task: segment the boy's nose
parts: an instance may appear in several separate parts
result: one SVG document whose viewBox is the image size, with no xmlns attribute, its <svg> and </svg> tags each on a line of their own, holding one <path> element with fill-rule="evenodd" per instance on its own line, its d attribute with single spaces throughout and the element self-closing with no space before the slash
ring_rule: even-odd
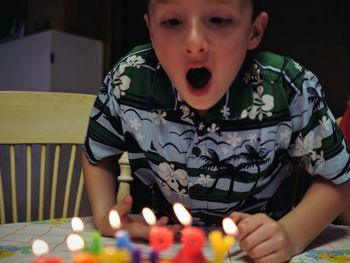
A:
<svg viewBox="0 0 350 263">
<path fill-rule="evenodd" d="M 185 53 L 189 55 L 196 55 L 200 54 L 205 53 L 208 51 L 208 44 L 205 33 L 199 24 L 194 22 L 189 28 L 188 31 L 185 41 L 184 46 Z"/>
</svg>

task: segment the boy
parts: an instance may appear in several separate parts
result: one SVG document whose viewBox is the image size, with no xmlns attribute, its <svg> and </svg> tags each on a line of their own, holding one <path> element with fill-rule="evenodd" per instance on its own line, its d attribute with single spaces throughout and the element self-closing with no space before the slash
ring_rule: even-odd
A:
<svg viewBox="0 0 350 263">
<path fill-rule="evenodd" d="M 260 0 L 150 0 L 145 18 L 152 44 L 138 47 L 118 63 L 107 76 L 92 111 L 83 158 L 84 174 L 96 226 L 104 235 L 113 235 L 108 223 L 108 213 L 113 207 L 122 215 L 125 227 L 131 236 L 146 237 L 149 229 L 144 223 L 133 220 L 127 216 L 133 199 L 129 196 L 116 205 L 116 156 L 127 150 L 135 174 L 147 185 L 152 185 L 157 194 L 158 209 L 166 215 L 159 220 L 159 224 L 165 224 L 168 216 L 173 219 L 171 205 L 176 201 L 184 204 L 192 213 L 194 224 L 203 225 L 220 224 L 222 217 L 231 216 L 238 225 L 240 245 L 256 262 L 281 262 L 302 251 L 308 243 L 338 215 L 349 192 L 350 162 L 347 146 L 325 102 L 320 84 L 313 74 L 292 60 L 270 53 L 256 54 L 252 52 L 261 42 L 268 20 L 267 12 L 253 12 Z M 301 202 L 293 209 L 292 191 L 294 178 L 290 172 L 292 163 L 303 164 L 310 174 L 317 174 Z"/>
</svg>

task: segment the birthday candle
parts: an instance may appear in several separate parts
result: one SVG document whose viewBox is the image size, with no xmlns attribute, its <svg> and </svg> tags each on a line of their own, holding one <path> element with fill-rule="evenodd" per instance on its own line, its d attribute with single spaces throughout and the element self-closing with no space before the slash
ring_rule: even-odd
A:
<svg viewBox="0 0 350 263">
<path fill-rule="evenodd" d="M 173 241 L 174 237 L 172 232 L 168 227 L 162 226 L 156 226 L 156 218 L 154 214 L 150 208 L 145 207 L 144 209 L 143 207 L 142 213 L 146 221 L 151 227 L 149 235 L 150 242 L 153 249 L 158 252 L 168 249 L 173 243 Z"/>
<path fill-rule="evenodd" d="M 102 247 L 101 235 L 98 231 L 94 231 L 91 235 L 91 243 L 92 244 L 88 245 L 88 242 L 84 241 L 83 250 L 86 252 L 92 253 L 96 255 L 101 251 Z M 71 225 L 74 232 L 82 232 L 84 229 L 84 225 L 82 220 L 78 217 L 73 217 L 71 221 Z"/>
<path fill-rule="evenodd" d="M 228 218 L 224 218 L 222 223 L 224 231 L 229 235 L 223 235 L 221 231 L 219 230 L 215 230 L 210 232 L 209 235 L 209 240 L 214 251 L 215 258 L 214 259 L 213 263 L 220 263 L 224 262 L 224 257 L 235 242 L 233 235 L 237 233 L 237 228 L 235 224 L 232 219 Z"/>
<path fill-rule="evenodd" d="M 90 253 L 80 252 L 83 250 L 84 246 L 84 240 L 77 234 L 70 234 L 67 238 L 67 244 L 68 248 L 72 253 L 73 251 L 72 263 L 99 263 L 99 261 L 96 255 Z"/>
<path fill-rule="evenodd" d="M 109 263 L 120 262 L 118 263 L 130 262 L 131 259 L 129 251 L 124 249 L 118 249 L 114 247 L 107 247 L 103 249 L 99 255 L 99 260 L 103 263 Z"/>
<path fill-rule="evenodd" d="M 118 212 L 115 210 L 111 210 L 109 214 L 109 221 L 111 226 L 116 232 L 115 231 L 116 245 L 117 247 L 123 249 L 127 249 L 130 251 L 132 251 L 132 247 L 127 231 L 121 230 L 120 231 L 121 223 L 120 218 Z"/>
<path fill-rule="evenodd" d="M 91 242 L 90 246 L 86 246 L 84 247 L 84 251 L 92 253 L 96 255 L 99 254 L 102 249 L 102 246 L 101 235 L 98 231 L 94 231 L 91 235 Z"/>
<path fill-rule="evenodd" d="M 206 262 L 202 252 L 203 247 L 205 243 L 205 233 L 200 229 L 196 227 L 191 227 L 192 218 L 188 211 L 179 203 L 175 203 L 173 206 L 174 211 L 181 224 L 185 226 L 181 234 L 182 243 L 182 247 L 180 251 L 177 255 L 173 260 L 173 262 L 177 262 L 196 263 Z"/>
<path fill-rule="evenodd" d="M 32 243 L 32 250 L 34 255 L 38 257 L 36 259 L 31 262 L 36 263 L 63 263 L 63 260 L 59 257 L 50 257 L 45 255 L 48 254 L 49 250 L 49 246 L 48 245 L 45 241 L 38 239 Z"/>
<path fill-rule="evenodd" d="M 82 232 L 84 229 L 84 225 L 82 220 L 78 217 L 73 217 L 71 221 L 71 226 L 74 232 Z"/>
</svg>

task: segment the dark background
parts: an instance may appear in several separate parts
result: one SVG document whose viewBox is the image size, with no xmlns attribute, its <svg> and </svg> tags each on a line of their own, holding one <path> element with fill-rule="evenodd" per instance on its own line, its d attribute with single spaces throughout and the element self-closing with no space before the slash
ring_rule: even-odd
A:
<svg viewBox="0 0 350 263">
<path fill-rule="evenodd" d="M 320 80 L 326 94 L 326 98 L 336 118 L 343 114 L 348 96 L 350 92 L 350 19 L 349 15 L 350 1 L 346 0 L 295 0 L 291 1 L 271 0 L 264 0 L 270 15 L 269 25 L 261 48 L 267 50 L 291 57 L 314 72 Z M 101 40 L 104 44 L 104 74 L 127 52 L 134 46 L 148 41 L 148 35 L 143 20 L 144 8 L 141 0 L 0 0 L 0 41 L 8 41 L 24 34 L 21 25 L 26 25 L 26 34 L 32 34 L 49 28 Z"/>
</svg>

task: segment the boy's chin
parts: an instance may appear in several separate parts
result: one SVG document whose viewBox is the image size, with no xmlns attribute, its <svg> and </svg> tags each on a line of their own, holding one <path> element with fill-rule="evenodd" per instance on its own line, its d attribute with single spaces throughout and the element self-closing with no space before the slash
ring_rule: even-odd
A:
<svg viewBox="0 0 350 263">
<path fill-rule="evenodd" d="M 209 103 L 205 103 L 205 101 L 193 101 L 193 99 L 190 103 L 186 103 L 189 105 L 195 110 L 198 112 L 206 112 L 210 110 L 215 104 L 215 102 L 213 105 L 213 101 L 207 102 Z"/>
</svg>

